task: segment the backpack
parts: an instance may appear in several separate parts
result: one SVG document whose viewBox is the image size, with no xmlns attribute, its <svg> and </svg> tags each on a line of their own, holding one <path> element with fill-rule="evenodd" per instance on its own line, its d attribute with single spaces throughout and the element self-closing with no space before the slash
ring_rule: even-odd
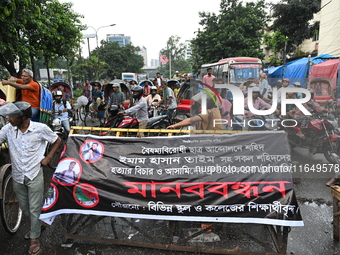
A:
<svg viewBox="0 0 340 255">
<path fill-rule="evenodd" d="M 73 113 L 72 110 L 68 109 L 68 116 L 69 118 L 73 117 Z M 65 109 L 67 109 L 67 103 L 66 105 L 67 101 L 66 99 L 62 99 L 63 104 Z M 55 105 L 55 101 L 53 101 L 53 107 L 52 108 L 54 112 Z"/>
</svg>

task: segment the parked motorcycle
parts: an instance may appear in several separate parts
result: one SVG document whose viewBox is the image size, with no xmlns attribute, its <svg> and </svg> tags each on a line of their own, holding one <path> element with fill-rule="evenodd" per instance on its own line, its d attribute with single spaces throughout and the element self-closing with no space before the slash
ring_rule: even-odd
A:
<svg viewBox="0 0 340 255">
<path fill-rule="evenodd" d="M 139 129 L 138 128 L 139 124 L 137 119 L 133 117 L 129 116 L 125 116 L 122 114 L 118 114 L 119 108 L 115 105 L 111 105 L 108 111 L 109 115 L 109 117 L 106 122 L 104 127 L 113 128 Z M 169 117 L 168 115 L 160 115 L 155 117 L 149 118 L 148 125 L 147 123 L 146 129 L 166 129 L 167 126 L 171 125 L 172 121 Z M 101 135 L 105 135 L 109 132 L 102 132 Z"/>
<path fill-rule="evenodd" d="M 307 129 L 304 129 L 305 140 L 296 134 L 300 131 L 300 127 L 295 126 L 294 127 L 295 123 L 291 122 L 291 127 L 286 127 L 289 125 L 289 121 L 285 121 L 285 129 L 288 134 L 288 139 L 292 149 L 297 146 L 300 147 L 308 148 L 313 155 L 317 153 L 323 153 L 327 160 L 331 163 L 335 164 L 339 164 L 340 160 L 340 138 L 338 126 L 338 121 L 333 114 L 328 114 L 326 117 L 322 114 L 317 113 L 313 113 L 313 116 L 309 124 Z"/>
</svg>

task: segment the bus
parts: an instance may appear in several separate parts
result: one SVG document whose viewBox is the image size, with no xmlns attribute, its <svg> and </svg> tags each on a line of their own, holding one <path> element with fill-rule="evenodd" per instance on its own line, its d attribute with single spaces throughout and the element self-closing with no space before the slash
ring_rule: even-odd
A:
<svg viewBox="0 0 340 255">
<path fill-rule="evenodd" d="M 129 81 L 133 80 L 137 82 L 137 74 L 135 73 L 131 73 L 125 72 L 127 73 L 122 73 L 122 80 L 125 81 L 125 80 L 129 82 Z"/>
<path fill-rule="evenodd" d="M 260 74 L 262 70 L 262 62 L 259 58 L 245 57 L 235 57 L 231 58 L 222 59 L 215 63 L 209 64 L 205 64 L 201 66 L 201 78 L 207 74 L 207 69 L 212 67 L 212 74 L 217 78 L 222 78 L 224 83 L 230 84 L 239 85 L 243 82 L 248 79 L 259 79 Z"/>
</svg>

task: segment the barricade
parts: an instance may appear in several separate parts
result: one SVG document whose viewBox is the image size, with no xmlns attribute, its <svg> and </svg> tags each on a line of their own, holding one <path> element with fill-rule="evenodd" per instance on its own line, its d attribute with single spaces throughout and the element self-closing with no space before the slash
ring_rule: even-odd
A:
<svg viewBox="0 0 340 255">
<path fill-rule="evenodd" d="M 199 220 L 191 221 L 155 219 L 116 217 L 104 215 L 62 214 L 62 218 L 65 229 L 65 238 L 70 239 L 145 248 L 149 248 L 163 250 L 213 254 L 286 254 L 288 234 L 290 231 L 290 226 L 283 226 L 263 224 L 214 222 L 203 225 Z M 137 136 L 138 132 L 143 132 L 145 137 L 156 136 L 178 136 L 192 134 L 213 134 L 215 135 L 239 133 L 243 131 L 210 131 L 176 130 L 119 129 L 84 127 L 72 127 L 70 134 L 73 135 L 105 136 L 128 137 Z M 127 206 L 122 204 L 119 206 Z"/>
</svg>

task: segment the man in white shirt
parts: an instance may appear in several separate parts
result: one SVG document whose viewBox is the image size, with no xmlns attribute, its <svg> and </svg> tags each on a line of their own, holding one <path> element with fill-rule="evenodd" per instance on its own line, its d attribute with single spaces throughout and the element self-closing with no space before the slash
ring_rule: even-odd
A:
<svg viewBox="0 0 340 255">
<path fill-rule="evenodd" d="M 159 86 L 161 86 L 162 78 L 161 79 L 161 74 L 159 72 L 156 74 L 156 78 L 153 80 L 153 84 Z"/>
<path fill-rule="evenodd" d="M 61 140 L 47 125 L 41 123 L 30 121 L 32 114 L 31 106 L 28 102 L 18 101 L 13 103 L 6 103 L 0 107 L 0 115 L 9 118 L 9 124 L 5 125 L 0 131 L 0 143 L 7 142 L 9 150 L 12 166 L 13 188 L 19 202 L 19 205 L 25 215 L 30 218 L 31 225 L 29 234 L 30 240 L 30 245 L 28 254 L 34 254 L 41 253 L 39 240 L 41 229 L 41 222 L 39 218 L 43 203 L 44 181 L 42 167 L 47 165 L 51 160 L 53 155 L 56 151 L 60 144 Z M 46 157 L 44 156 L 46 148 L 46 141 L 53 144 L 51 150 Z"/>
</svg>

